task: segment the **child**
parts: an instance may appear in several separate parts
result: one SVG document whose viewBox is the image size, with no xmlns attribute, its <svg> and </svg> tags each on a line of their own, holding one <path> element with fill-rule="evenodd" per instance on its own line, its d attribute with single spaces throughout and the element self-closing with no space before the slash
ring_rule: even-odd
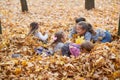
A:
<svg viewBox="0 0 120 80">
<path fill-rule="evenodd" d="M 49 46 L 53 48 L 52 49 L 48 48 L 47 51 L 47 55 L 48 53 L 52 54 L 58 51 L 60 51 L 64 44 L 65 40 L 65 36 L 63 32 L 61 31 L 58 32 L 54 34 L 56 35 L 54 35 L 52 44 Z M 39 50 L 40 54 L 43 50 L 43 47 L 42 49 L 41 47 L 36 50 L 38 50 L 37 53 Z M 44 48 L 44 50 L 45 50 L 45 49 Z"/>
<path fill-rule="evenodd" d="M 94 47 L 94 45 L 90 42 L 87 41 L 85 42 L 80 45 L 72 43 L 67 43 L 63 46 L 61 50 L 63 56 L 64 55 L 70 57 L 70 55 L 72 55 L 76 57 L 78 57 L 80 54 L 80 52 L 85 52 L 86 53 L 91 51 Z"/>
<path fill-rule="evenodd" d="M 104 43 L 107 42 L 111 42 L 111 35 L 108 31 L 101 29 L 96 29 L 98 30 L 94 31 L 91 24 L 84 22 L 79 22 L 76 27 L 77 34 L 80 36 L 84 36 L 85 40 L 89 41 L 92 40 L 95 42 L 100 41 Z"/>
<path fill-rule="evenodd" d="M 48 35 L 47 32 L 44 36 L 41 32 L 38 31 L 39 26 L 38 23 L 34 22 L 33 21 L 30 25 L 30 30 L 28 34 L 28 35 L 32 34 L 37 37 L 42 41 L 44 42 L 48 39 Z"/>
<path fill-rule="evenodd" d="M 52 44 L 51 45 L 53 48 L 53 52 L 57 52 L 59 49 L 60 51 L 63 46 L 65 41 L 65 35 L 62 31 L 58 31 L 60 32 L 55 33 L 54 38 L 54 40 Z"/>
<path fill-rule="evenodd" d="M 75 25 L 70 31 L 69 38 L 72 38 L 74 34 L 77 34 L 75 27 L 76 29 Z M 75 20 L 76 24 L 82 21 L 86 21 L 86 19 L 82 17 L 78 18 Z"/>
</svg>

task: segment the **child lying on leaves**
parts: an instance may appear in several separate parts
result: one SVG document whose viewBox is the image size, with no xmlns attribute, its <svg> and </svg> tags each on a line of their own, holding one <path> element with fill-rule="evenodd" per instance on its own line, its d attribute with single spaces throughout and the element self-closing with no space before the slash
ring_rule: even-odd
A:
<svg viewBox="0 0 120 80">
<path fill-rule="evenodd" d="M 56 35 L 54 35 L 52 44 L 50 46 L 51 48 L 40 47 L 34 50 L 39 54 L 45 53 L 47 55 L 52 55 L 58 51 L 61 50 L 62 46 L 63 47 L 65 40 L 65 34 L 61 31 L 58 32 L 54 34 Z"/>
<path fill-rule="evenodd" d="M 94 47 L 93 43 L 89 42 L 90 41 L 86 41 L 81 44 L 81 45 L 73 43 L 67 43 L 62 47 L 61 51 L 63 56 L 68 56 L 69 58 L 71 54 L 72 55 L 76 57 L 77 57 L 81 54 L 79 53 L 82 52 L 87 53 L 91 51 Z"/>
<path fill-rule="evenodd" d="M 103 43 L 107 42 L 111 42 L 111 33 L 106 30 L 101 29 L 101 28 L 96 30 L 95 31 L 90 23 L 87 23 L 83 21 L 81 22 L 79 22 L 76 26 L 76 30 L 78 35 L 80 36 L 84 36 L 85 40 L 87 41 L 91 41 L 91 40 L 95 42 L 99 41 Z"/>
</svg>

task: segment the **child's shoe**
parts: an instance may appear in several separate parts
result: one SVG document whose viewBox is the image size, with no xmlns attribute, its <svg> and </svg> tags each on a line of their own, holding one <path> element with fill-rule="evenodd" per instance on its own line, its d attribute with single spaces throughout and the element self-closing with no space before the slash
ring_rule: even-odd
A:
<svg viewBox="0 0 120 80">
<path fill-rule="evenodd" d="M 35 52 L 39 55 L 42 54 L 43 50 L 43 48 L 41 47 L 37 48 L 35 48 Z"/>
</svg>

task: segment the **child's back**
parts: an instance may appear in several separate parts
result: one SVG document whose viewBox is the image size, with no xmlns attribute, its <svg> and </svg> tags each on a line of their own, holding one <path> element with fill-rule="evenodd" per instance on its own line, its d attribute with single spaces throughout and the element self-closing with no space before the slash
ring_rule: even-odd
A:
<svg viewBox="0 0 120 80">
<path fill-rule="evenodd" d="M 44 49 L 46 48 L 42 48 L 40 47 L 38 52 L 41 54 L 42 53 L 46 53 L 47 55 L 52 54 L 52 55 L 58 51 L 60 51 L 64 44 L 64 40 L 65 36 L 64 38 L 64 33 L 60 31 L 60 32 L 55 33 L 52 44 L 48 47 L 50 48 Z M 38 50 L 38 49 L 37 48 L 37 50 Z"/>
<path fill-rule="evenodd" d="M 95 32 L 97 33 L 94 35 L 92 35 L 92 40 L 96 42 L 96 41 L 100 41 L 104 43 L 107 42 L 111 42 L 111 34 L 107 31 L 103 29 L 97 29 Z"/>
<path fill-rule="evenodd" d="M 35 32 L 34 35 L 35 36 L 39 38 L 40 40 L 45 41 L 48 39 L 48 34 L 43 35 L 41 32 Z"/>
<path fill-rule="evenodd" d="M 63 42 L 59 42 L 59 44 L 58 42 L 54 48 L 54 52 L 57 52 L 58 51 L 63 47 L 64 43 Z"/>
<path fill-rule="evenodd" d="M 65 35 L 62 31 L 58 31 L 60 32 L 55 33 L 54 38 L 54 40 L 52 44 L 50 45 L 53 46 L 53 51 L 56 52 L 60 50 L 61 50 L 62 46 L 63 47 L 65 39 Z"/>
</svg>

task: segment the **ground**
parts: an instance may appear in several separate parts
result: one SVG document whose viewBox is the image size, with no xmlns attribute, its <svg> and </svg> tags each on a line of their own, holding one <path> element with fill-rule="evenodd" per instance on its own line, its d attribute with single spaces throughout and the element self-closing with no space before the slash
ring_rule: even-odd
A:
<svg viewBox="0 0 120 80">
<path fill-rule="evenodd" d="M 0 18 L 2 23 L 2 27 L 3 33 L 0 37 L 1 40 L 0 45 L 0 79 L 3 80 L 9 80 L 13 79 L 18 80 L 18 79 L 23 80 L 73 80 L 91 80 L 96 79 L 101 80 L 105 79 L 106 80 L 115 80 L 115 79 L 119 80 L 120 78 L 120 38 L 117 34 L 118 30 L 118 21 L 120 9 L 120 0 L 95 0 L 95 9 L 90 10 L 88 11 L 84 9 L 84 0 L 27 0 L 29 12 L 27 13 L 23 13 L 21 12 L 21 8 L 20 1 L 18 0 L 0 0 Z M 68 36 L 68 32 L 71 27 L 74 26 L 75 22 L 75 18 L 80 16 L 86 18 L 88 22 L 92 24 L 95 29 L 98 28 L 102 28 L 107 30 L 111 32 L 113 39 L 114 40 L 110 43 L 96 43 L 94 48 L 91 53 L 87 54 L 88 53 L 81 53 L 81 55 L 77 58 L 71 57 L 73 58 L 64 57 L 56 53 L 54 56 L 46 57 L 39 56 L 34 54 L 34 48 L 40 46 L 48 46 L 38 41 L 35 37 L 29 36 L 31 37 L 26 37 L 27 34 L 29 30 L 29 24 L 34 21 L 39 23 L 39 27 L 40 26 L 43 33 L 47 30 L 49 30 L 49 36 L 53 35 L 56 31 L 63 30 Z M 19 58 L 11 58 L 11 55 L 15 53 L 19 53 L 23 56 Z"/>
</svg>

